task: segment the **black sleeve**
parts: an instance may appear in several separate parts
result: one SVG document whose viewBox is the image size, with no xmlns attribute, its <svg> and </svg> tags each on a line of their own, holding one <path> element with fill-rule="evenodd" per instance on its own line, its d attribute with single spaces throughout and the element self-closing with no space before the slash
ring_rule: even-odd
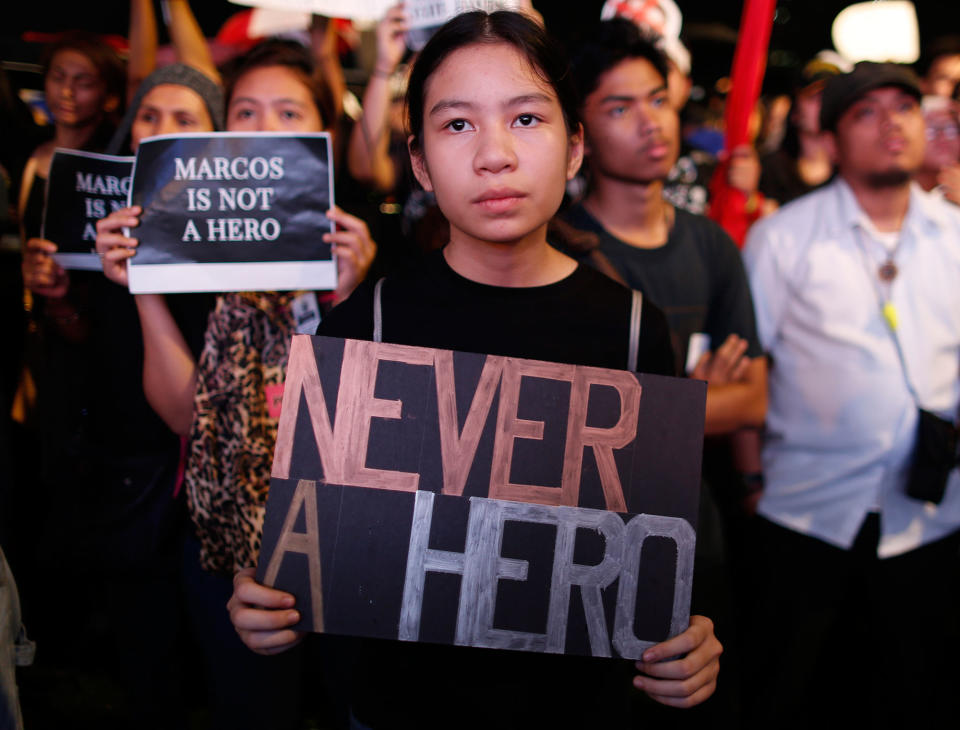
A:
<svg viewBox="0 0 960 730">
<path fill-rule="evenodd" d="M 711 340 L 711 349 L 717 349 L 730 334 L 736 334 L 748 341 L 747 357 L 754 358 L 763 354 L 757 333 L 754 308 L 748 280 L 739 249 L 729 236 L 718 226 L 712 226 L 715 239 L 709 243 L 713 255 L 708 259 L 711 263 L 711 299 L 705 329 Z"/>
<path fill-rule="evenodd" d="M 667 320 L 663 311 L 645 297 L 641 315 L 641 334 L 638 355 L 638 371 L 647 373 L 670 376 L 676 376 L 675 362 Z"/>
</svg>

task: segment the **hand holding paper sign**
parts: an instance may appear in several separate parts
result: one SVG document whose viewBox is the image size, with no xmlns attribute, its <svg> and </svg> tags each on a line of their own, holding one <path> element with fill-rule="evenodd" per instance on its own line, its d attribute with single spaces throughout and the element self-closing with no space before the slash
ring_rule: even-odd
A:
<svg viewBox="0 0 960 730">
<path fill-rule="evenodd" d="M 118 210 L 101 219 L 97 223 L 96 251 L 100 255 L 105 276 L 112 281 L 124 287 L 128 287 L 128 261 L 136 252 L 138 240 L 125 235 L 122 229 L 136 227 L 139 223 L 139 216 L 142 211 L 140 205 Z"/>
<path fill-rule="evenodd" d="M 334 304 L 345 300 L 365 277 L 375 256 L 377 247 L 365 222 L 333 206 L 326 214 L 328 219 L 337 224 L 338 230 L 333 233 L 324 233 L 323 242 L 332 244 L 337 262 L 338 281 L 334 296 Z"/>
<path fill-rule="evenodd" d="M 333 203 L 332 158 L 329 133 L 226 132 L 155 137 L 142 141 L 137 150 L 130 201 L 143 208 L 138 231 L 140 243 L 137 257 L 129 262 L 129 287 L 132 293 L 167 293 L 189 291 L 278 291 L 336 289 L 336 268 L 330 247 L 320 236 L 334 227 L 324 213 Z"/>
<path fill-rule="evenodd" d="M 28 240 L 22 262 L 22 273 L 24 285 L 34 293 L 49 298 L 61 298 L 65 296 L 69 287 L 69 277 L 66 271 L 52 258 L 58 249 L 56 244 L 49 240 L 37 238 L 32 238 Z"/>
</svg>

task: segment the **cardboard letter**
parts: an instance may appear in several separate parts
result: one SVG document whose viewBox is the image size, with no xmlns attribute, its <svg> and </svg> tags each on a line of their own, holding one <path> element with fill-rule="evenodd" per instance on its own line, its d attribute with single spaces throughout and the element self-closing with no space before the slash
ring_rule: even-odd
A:
<svg viewBox="0 0 960 730">
<path fill-rule="evenodd" d="M 459 432 L 453 364 L 453 353 L 445 350 L 435 350 L 435 369 L 443 479 L 442 493 L 461 496 L 472 465 L 480 438 L 491 408 L 493 398 L 503 370 L 504 358 L 490 355 L 486 357 L 477 387 L 470 404 L 462 432 Z"/>
<path fill-rule="evenodd" d="M 589 446 L 593 448 L 608 509 L 619 512 L 627 512 L 622 486 L 613 455 L 613 448 L 621 448 L 631 442 L 636 436 L 641 385 L 631 373 L 583 366 L 577 366 L 574 378 L 567 430 L 562 487 L 563 497 L 562 504 L 574 505 L 578 503 L 584 447 Z M 621 409 L 620 418 L 614 426 L 607 429 L 586 426 L 590 389 L 593 384 L 610 386 L 616 389 L 620 397 Z"/>
<path fill-rule="evenodd" d="M 521 380 L 525 376 L 571 382 L 574 378 L 575 367 L 571 365 L 533 361 L 506 357 L 502 377 L 488 496 L 492 499 L 500 499 L 551 505 L 565 504 L 576 505 L 576 499 L 572 502 L 562 501 L 563 490 L 553 487 L 516 484 L 509 482 L 512 463 L 514 440 L 520 438 L 543 440 L 544 422 L 517 418 Z"/>
<path fill-rule="evenodd" d="M 658 642 L 643 640 L 635 636 L 633 627 L 636 610 L 638 577 L 643 544 L 648 537 L 657 536 L 672 539 L 677 549 L 675 583 L 669 635 L 674 636 L 685 630 L 689 624 L 689 609 L 692 590 L 693 570 L 696 534 L 690 524 L 682 518 L 675 517 L 640 514 L 631 519 L 624 532 L 622 565 L 618 591 L 613 643 L 620 655 L 629 659 L 640 659 L 644 650 Z"/>
<path fill-rule="evenodd" d="M 335 430 L 331 426 L 324 395 L 320 380 L 311 338 L 306 335 L 294 335 L 292 339 L 281 410 L 290 413 L 290 418 L 280 419 L 272 472 L 273 478 L 290 479 L 290 470 L 295 431 L 298 418 L 301 394 L 305 395 L 314 437 L 320 454 L 324 472 L 324 479 L 327 483 L 342 484 L 344 452 L 335 436 Z M 349 368 L 349 362 L 345 351 L 342 368 L 345 373 Z M 344 386 L 342 379 L 337 402 L 341 402 Z M 340 409 L 338 408 L 336 421 L 340 420 Z"/>
<path fill-rule="evenodd" d="M 311 611 L 314 631 L 323 631 L 323 592 L 321 578 L 321 562 L 316 492 L 316 482 L 300 479 L 292 499 L 282 529 L 265 574 L 264 583 L 269 586 L 274 585 L 285 554 L 289 552 L 304 554 L 308 559 Z M 306 533 L 293 532 L 293 527 L 302 508 L 305 512 Z"/>
<path fill-rule="evenodd" d="M 402 401 L 375 398 L 374 394 L 378 365 L 381 360 L 391 360 L 412 365 L 433 365 L 433 356 L 429 350 L 382 343 L 346 340 L 343 366 L 341 373 L 341 393 L 348 393 L 351 397 L 350 402 L 338 401 L 351 416 L 348 445 L 344 450 L 344 485 L 405 491 L 416 491 L 419 483 L 419 473 L 369 468 L 365 465 L 369 442 L 370 427 L 372 418 L 400 419 L 402 411 Z M 342 408 L 338 404 L 338 415 Z"/>
</svg>

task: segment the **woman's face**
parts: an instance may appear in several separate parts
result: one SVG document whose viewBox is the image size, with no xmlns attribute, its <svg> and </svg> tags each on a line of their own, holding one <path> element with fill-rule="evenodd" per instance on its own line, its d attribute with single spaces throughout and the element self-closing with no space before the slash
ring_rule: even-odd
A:
<svg viewBox="0 0 960 730">
<path fill-rule="evenodd" d="M 297 72 L 287 66 L 268 66 L 254 69 L 244 74 L 235 84 L 227 114 L 227 129 L 231 131 L 318 132 L 323 130 L 323 122 L 311 92 Z"/>
<path fill-rule="evenodd" d="M 466 237 L 485 242 L 512 243 L 543 231 L 562 201 L 566 183 L 579 169 L 583 151 L 582 134 L 569 135 L 555 90 L 535 72 L 526 58 L 509 43 L 472 44 L 452 52 L 429 77 L 425 88 L 422 151 L 412 154 L 414 171 L 424 188 L 434 192 L 440 209 L 451 225 L 451 240 Z"/>
<path fill-rule="evenodd" d="M 163 134 L 175 134 L 193 132 L 214 132 L 212 119 L 201 96 L 191 88 L 176 84 L 160 84 L 149 91 L 143 98 L 136 114 L 131 130 L 131 145 L 134 152 L 143 138 Z"/>
<path fill-rule="evenodd" d="M 51 113 L 57 124 L 74 127 L 84 126 L 99 122 L 105 112 L 114 110 L 120 100 L 108 95 L 106 85 L 92 61 L 85 55 L 73 49 L 63 49 L 54 55 L 45 79 L 45 97 Z"/>
</svg>

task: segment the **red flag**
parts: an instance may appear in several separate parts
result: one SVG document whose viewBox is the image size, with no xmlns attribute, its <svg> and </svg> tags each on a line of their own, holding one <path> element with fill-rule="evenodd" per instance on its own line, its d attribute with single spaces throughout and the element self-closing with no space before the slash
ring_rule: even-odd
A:
<svg viewBox="0 0 960 730">
<path fill-rule="evenodd" d="M 749 135 L 749 120 L 760 94 L 765 71 L 776 0 L 745 0 L 731 74 L 730 92 L 727 98 L 725 112 L 725 151 L 728 155 L 736 146 L 753 142 Z M 731 187 L 727 181 L 729 162 L 723 161 L 717 167 L 710 184 L 710 217 L 720 223 L 739 245 L 743 244 L 747 228 L 760 215 L 759 199 L 748 200 L 747 195 L 741 191 Z"/>
</svg>

